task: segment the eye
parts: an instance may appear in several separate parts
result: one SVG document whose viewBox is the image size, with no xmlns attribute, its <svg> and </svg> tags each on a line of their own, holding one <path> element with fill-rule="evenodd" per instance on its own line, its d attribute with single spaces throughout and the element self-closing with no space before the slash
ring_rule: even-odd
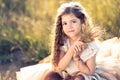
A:
<svg viewBox="0 0 120 80">
<path fill-rule="evenodd" d="M 71 22 L 75 23 L 78 21 L 74 20 Z"/>
<path fill-rule="evenodd" d="M 68 23 L 64 22 L 63 21 L 62 26 L 67 25 L 67 24 Z"/>
</svg>

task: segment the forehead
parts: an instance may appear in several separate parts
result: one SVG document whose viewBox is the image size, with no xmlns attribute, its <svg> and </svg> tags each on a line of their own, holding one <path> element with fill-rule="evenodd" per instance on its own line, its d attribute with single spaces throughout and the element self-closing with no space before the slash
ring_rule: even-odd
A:
<svg viewBox="0 0 120 80">
<path fill-rule="evenodd" d="M 62 20 L 62 22 L 65 21 L 74 20 L 75 19 L 80 20 L 72 13 L 68 14 L 65 14 L 61 16 Z"/>
</svg>

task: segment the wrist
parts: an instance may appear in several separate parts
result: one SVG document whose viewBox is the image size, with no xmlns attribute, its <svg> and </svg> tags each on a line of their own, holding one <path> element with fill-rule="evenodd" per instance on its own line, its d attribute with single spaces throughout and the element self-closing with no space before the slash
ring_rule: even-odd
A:
<svg viewBox="0 0 120 80">
<path fill-rule="evenodd" d="M 72 52 L 74 51 L 68 50 L 68 54 L 72 56 L 73 56 L 74 53 Z"/>
<path fill-rule="evenodd" d="M 78 55 L 74 55 L 73 58 L 74 61 L 80 61 L 80 56 Z"/>
</svg>

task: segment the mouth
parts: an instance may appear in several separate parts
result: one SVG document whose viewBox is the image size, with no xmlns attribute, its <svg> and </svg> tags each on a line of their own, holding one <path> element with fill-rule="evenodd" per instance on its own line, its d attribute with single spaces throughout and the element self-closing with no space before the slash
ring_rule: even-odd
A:
<svg viewBox="0 0 120 80">
<path fill-rule="evenodd" d="M 67 32 L 74 32 L 74 30 L 70 30 Z"/>
</svg>

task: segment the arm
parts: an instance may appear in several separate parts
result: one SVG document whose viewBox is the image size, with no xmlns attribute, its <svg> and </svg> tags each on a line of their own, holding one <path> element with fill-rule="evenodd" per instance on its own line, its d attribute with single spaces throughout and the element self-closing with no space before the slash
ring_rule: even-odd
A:
<svg viewBox="0 0 120 80">
<path fill-rule="evenodd" d="M 79 51 L 79 53 L 82 52 L 83 47 L 84 49 L 84 44 L 81 42 L 80 41 L 76 41 L 73 45 L 72 44 L 66 53 L 62 51 L 61 51 L 60 55 L 60 59 L 58 64 L 58 68 L 62 70 L 64 70 L 68 65 L 73 57 L 73 55 L 78 53 Z M 81 48 L 82 46 L 82 50 Z"/>
<path fill-rule="evenodd" d="M 69 49 L 66 53 L 62 51 L 61 51 L 60 55 L 60 59 L 58 65 L 59 69 L 63 70 L 67 67 L 71 60 L 73 55 L 71 54 L 74 53 L 70 50 Z"/>
<path fill-rule="evenodd" d="M 87 60 L 87 62 L 85 64 L 80 58 L 78 59 L 74 59 L 75 62 L 80 72 L 90 75 L 92 75 L 94 73 L 95 69 L 95 64 L 96 66 L 95 61 L 95 54 L 94 56 Z"/>
</svg>

